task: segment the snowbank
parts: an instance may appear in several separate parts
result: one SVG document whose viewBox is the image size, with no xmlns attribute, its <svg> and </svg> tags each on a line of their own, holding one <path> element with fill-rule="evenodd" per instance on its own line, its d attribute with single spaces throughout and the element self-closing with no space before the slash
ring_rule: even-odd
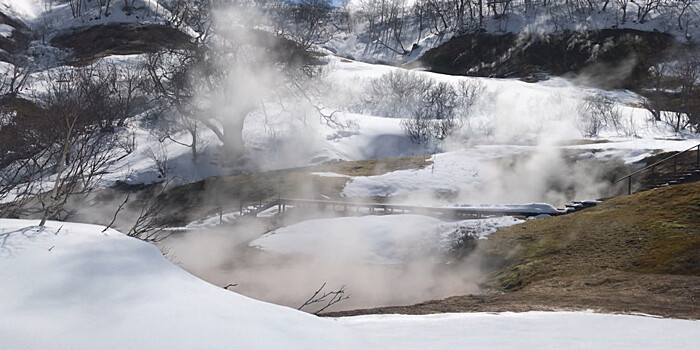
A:
<svg viewBox="0 0 700 350">
<path fill-rule="evenodd" d="M 155 247 L 112 230 L 102 233 L 102 226 L 50 222 L 44 230 L 35 227 L 36 221 L 0 220 L 0 258 L 3 267 L 0 271 L 0 336 L 3 349 L 207 349 L 230 348 L 244 349 L 283 348 L 316 349 L 332 344 L 340 348 L 361 348 L 368 345 L 358 334 L 331 321 L 320 319 L 291 309 L 253 300 L 204 282 L 168 262 Z"/>
<path fill-rule="evenodd" d="M 564 212 L 547 203 L 531 203 L 529 204 L 483 205 L 473 205 L 455 204 L 453 207 L 478 211 L 482 210 L 486 213 L 490 212 L 513 213 L 524 213 L 522 212 L 531 213 L 548 214 L 555 215 Z"/>
<path fill-rule="evenodd" d="M 3 349 L 238 349 L 452 349 L 458 347 L 511 349 L 544 348 L 693 349 L 700 340 L 700 322 L 633 316 L 565 312 L 549 313 L 542 312 L 493 314 L 482 313 L 423 316 L 382 315 L 335 319 L 322 319 L 291 309 L 257 301 L 206 283 L 169 263 L 155 247 L 110 230 L 102 233 L 103 227 L 81 224 L 50 222 L 44 230 L 34 226 L 38 222 L 0 219 L 0 326 L 0 342 Z"/>
</svg>

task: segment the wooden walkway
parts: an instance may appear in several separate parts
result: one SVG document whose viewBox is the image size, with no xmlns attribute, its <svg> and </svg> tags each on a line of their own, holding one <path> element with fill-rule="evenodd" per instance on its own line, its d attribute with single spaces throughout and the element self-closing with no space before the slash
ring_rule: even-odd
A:
<svg viewBox="0 0 700 350">
<path fill-rule="evenodd" d="M 285 213 L 291 207 L 297 210 L 302 209 L 332 210 L 342 215 L 352 216 L 361 215 L 421 214 L 446 219 L 459 219 L 504 216 L 511 216 L 530 217 L 545 214 L 553 216 L 560 215 L 595 205 L 595 203 L 587 202 L 576 202 L 572 205 L 568 205 L 567 209 L 554 211 L 540 208 L 523 206 L 511 208 L 479 206 L 461 207 L 444 207 L 422 206 L 376 203 L 369 203 L 323 200 L 281 198 L 268 203 L 242 209 L 242 215 L 247 216 L 256 216 L 261 213 L 276 206 L 279 214 Z"/>
</svg>

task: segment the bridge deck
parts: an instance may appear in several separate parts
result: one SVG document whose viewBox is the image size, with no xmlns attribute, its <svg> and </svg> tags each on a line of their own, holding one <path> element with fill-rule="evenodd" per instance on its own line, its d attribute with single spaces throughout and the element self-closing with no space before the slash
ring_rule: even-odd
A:
<svg viewBox="0 0 700 350">
<path fill-rule="evenodd" d="M 381 203 L 367 203 L 324 200 L 280 198 L 261 207 L 254 212 L 256 214 L 275 206 L 278 206 L 278 212 L 282 213 L 286 211 L 288 205 L 297 208 L 302 208 L 315 207 L 321 209 L 330 209 L 342 212 L 351 213 L 357 213 L 381 215 L 396 214 L 418 214 L 427 215 L 445 218 L 477 218 L 489 216 L 522 216 L 527 217 L 545 214 L 554 216 L 565 214 L 566 211 L 543 210 L 540 208 L 529 208 L 526 206 L 521 208 L 487 207 L 445 207 L 423 206 L 393 204 Z"/>
</svg>

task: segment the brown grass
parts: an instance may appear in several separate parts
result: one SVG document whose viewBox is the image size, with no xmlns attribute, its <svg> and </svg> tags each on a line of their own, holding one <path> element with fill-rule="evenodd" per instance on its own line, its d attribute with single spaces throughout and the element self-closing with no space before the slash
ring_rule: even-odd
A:
<svg viewBox="0 0 700 350">
<path fill-rule="evenodd" d="M 584 275 L 607 269 L 613 269 L 628 272 L 639 272 L 659 274 L 700 275 L 700 182 L 639 193 L 631 196 L 613 198 L 593 208 L 574 214 L 529 222 L 500 230 L 489 238 L 483 248 L 487 256 L 502 257 L 506 263 L 494 276 L 494 286 L 506 289 L 521 288 L 536 281 L 557 276 Z"/>
</svg>

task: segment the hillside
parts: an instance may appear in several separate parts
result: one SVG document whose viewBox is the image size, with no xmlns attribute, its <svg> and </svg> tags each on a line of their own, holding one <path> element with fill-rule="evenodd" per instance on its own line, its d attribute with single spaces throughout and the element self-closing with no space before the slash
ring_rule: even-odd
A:
<svg viewBox="0 0 700 350">
<path fill-rule="evenodd" d="M 565 75 L 591 85 L 607 88 L 620 88 L 633 89 L 649 79 L 649 68 L 667 59 L 675 51 L 683 51 L 671 34 L 625 29 L 605 29 L 600 31 L 569 32 L 540 35 L 532 35 L 513 33 L 485 33 L 467 34 L 455 37 L 444 44 L 428 51 L 419 59 L 420 63 L 436 72 L 451 74 L 508 78 L 518 77 L 527 80 L 536 80 L 548 75 L 560 76 Z"/>
<path fill-rule="evenodd" d="M 403 307 L 392 307 L 331 314 L 336 315 L 352 315 L 368 313 L 397 313 L 420 314 L 440 312 L 555 310 L 579 310 L 592 309 L 602 312 L 625 313 L 641 313 L 693 319 L 700 319 L 700 309 L 697 300 L 700 295 L 700 212 L 700 183 L 669 187 L 611 199 L 595 207 L 565 216 L 529 221 L 522 224 L 500 229 L 480 244 L 478 249 L 483 256 L 483 263 L 491 272 L 487 285 L 491 290 L 483 294 L 455 297 Z"/>
</svg>

